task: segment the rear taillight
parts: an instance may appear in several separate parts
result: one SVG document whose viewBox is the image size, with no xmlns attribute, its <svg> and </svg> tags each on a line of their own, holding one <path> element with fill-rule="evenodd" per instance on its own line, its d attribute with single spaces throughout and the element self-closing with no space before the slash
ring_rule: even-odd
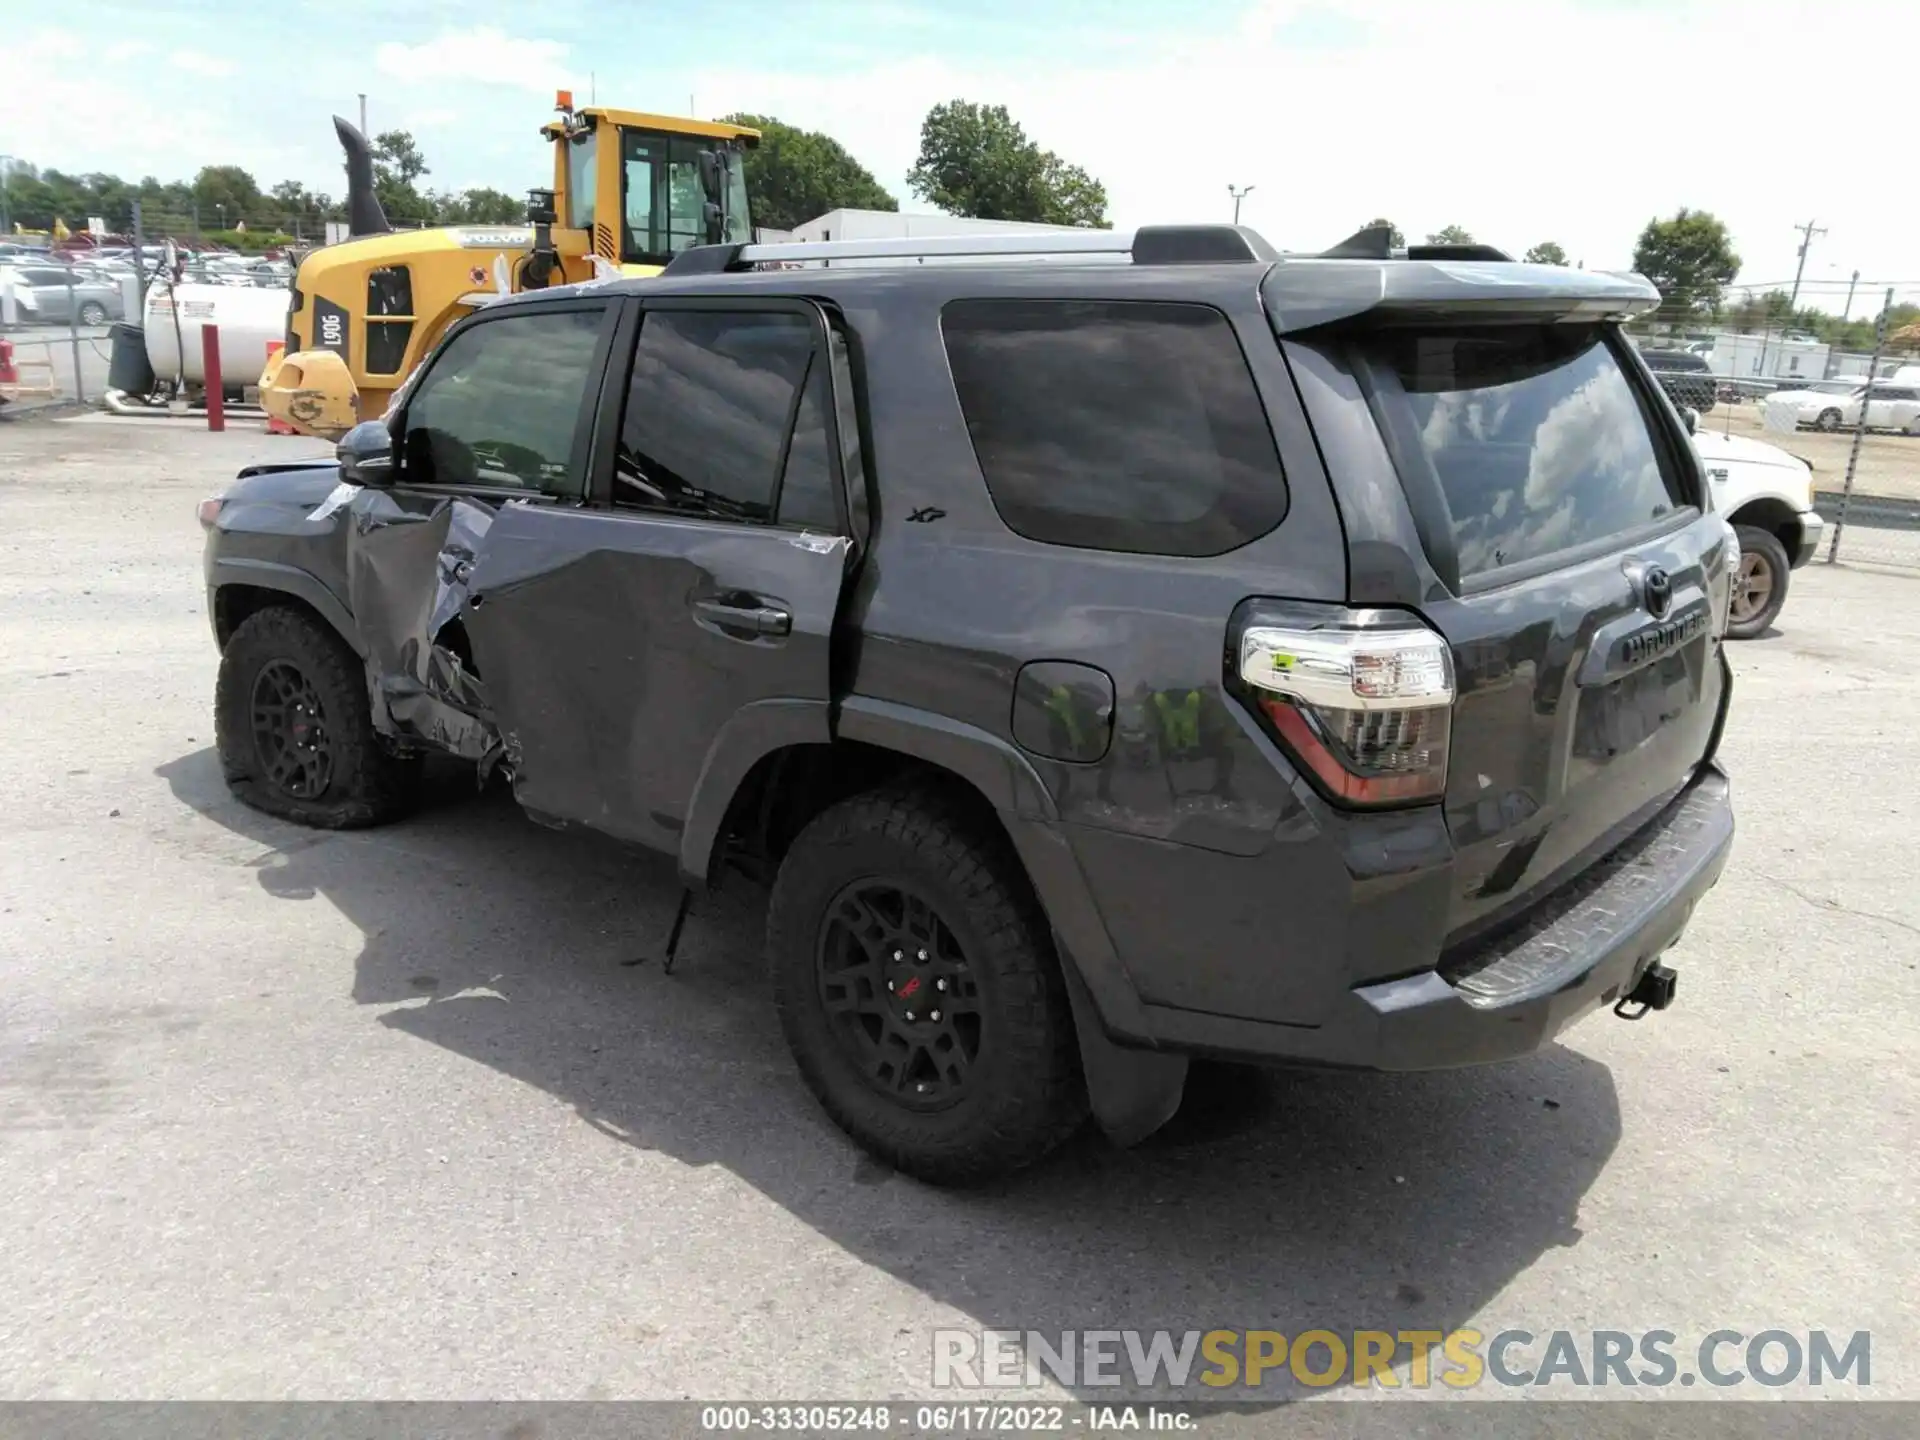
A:
<svg viewBox="0 0 1920 1440">
<path fill-rule="evenodd" d="M 1371 807 L 1406 804 L 1437 798 L 1444 794 L 1454 688 L 1452 658 L 1447 641 L 1411 617 L 1388 611 L 1336 611 L 1297 623 L 1254 623 L 1242 633 L 1239 662 L 1240 677 L 1277 736 L 1329 797 L 1349 805 Z"/>
</svg>

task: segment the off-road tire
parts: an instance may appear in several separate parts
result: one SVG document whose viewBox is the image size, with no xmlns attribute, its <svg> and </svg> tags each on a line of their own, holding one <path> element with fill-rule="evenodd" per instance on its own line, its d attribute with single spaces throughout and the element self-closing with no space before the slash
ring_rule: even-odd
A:
<svg viewBox="0 0 1920 1440">
<path fill-rule="evenodd" d="M 1727 634 L 1729 638 L 1743 640 L 1762 635 L 1772 624 L 1786 600 L 1790 573 L 1790 562 L 1784 545 L 1772 532 L 1757 527 L 1741 525 L 1735 527 L 1741 550 L 1741 562 L 1743 567 L 1757 559 L 1771 570 L 1771 591 L 1763 605 L 1743 620 L 1730 614 Z"/>
<path fill-rule="evenodd" d="M 1088 1106 L 1069 1001 L 1044 916 L 1004 838 L 933 790 L 910 786 L 859 794 L 822 812 L 796 837 L 776 877 L 768 917 L 768 957 L 777 1012 L 803 1078 L 828 1114 L 862 1147 L 904 1173 L 941 1186 L 979 1183 L 1020 1169 L 1048 1155 L 1084 1121 Z M 817 965 L 831 904 L 848 886 L 866 880 L 912 885 L 927 897 L 964 954 L 980 995 L 980 1048 L 963 1092 L 948 1108 L 929 1112 L 910 1108 L 873 1087 L 834 1033 L 821 995 Z"/>
<path fill-rule="evenodd" d="M 385 749 L 371 725 L 369 697 L 363 667 L 339 636 L 303 611 L 277 606 L 259 610 L 234 629 L 224 648 L 215 692 L 216 743 L 226 781 L 236 797 L 252 808 L 314 828 L 345 829 L 375 826 L 399 817 L 412 807 L 418 795 L 420 760 L 396 755 Z M 298 797 L 275 785 L 265 772 L 252 718 L 254 686 L 263 669 L 276 662 L 289 663 L 310 681 L 325 713 L 332 769 L 324 790 L 312 798 Z"/>
</svg>

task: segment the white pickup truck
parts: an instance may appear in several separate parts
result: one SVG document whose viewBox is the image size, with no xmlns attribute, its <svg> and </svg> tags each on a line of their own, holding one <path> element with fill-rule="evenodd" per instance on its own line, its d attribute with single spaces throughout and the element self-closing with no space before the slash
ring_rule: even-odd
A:
<svg viewBox="0 0 1920 1440">
<path fill-rule="evenodd" d="M 1740 543 L 1740 562 L 1730 606 L 1728 637 L 1742 640 L 1762 634 L 1775 619 L 1787 596 L 1789 573 L 1811 560 L 1823 532 L 1823 519 L 1813 508 L 1810 466 L 1779 447 L 1745 437 L 1726 435 L 1696 426 L 1692 440 L 1707 472 L 1715 508 L 1735 527 Z"/>
</svg>

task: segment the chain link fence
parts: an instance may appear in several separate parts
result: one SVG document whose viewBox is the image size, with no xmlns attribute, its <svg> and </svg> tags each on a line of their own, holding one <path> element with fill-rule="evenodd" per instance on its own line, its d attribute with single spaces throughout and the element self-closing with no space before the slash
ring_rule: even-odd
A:
<svg viewBox="0 0 1920 1440">
<path fill-rule="evenodd" d="M 1797 285 L 1739 287 L 1724 294 L 1712 318 L 1652 322 L 1636 328 L 1635 337 L 1675 402 L 1699 411 L 1701 429 L 1784 450 L 1811 467 L 1814 505 L 1826 526 L 1815 563 L 1853 562 L 1885 566 L 1920 575 L 1920 282 L 1873 282 L 1856 277 L 1845 280 L 1804 280 Z"/>
<path fill-rule="evenodd" d="M 11 417 L 42 408 L 98 400 L 104 393 L 110 361 L 110 324 L 126 317 L 131 295 L 115 278 L 51 257 L 0 264 L 0 416 Z"/>
</svg>

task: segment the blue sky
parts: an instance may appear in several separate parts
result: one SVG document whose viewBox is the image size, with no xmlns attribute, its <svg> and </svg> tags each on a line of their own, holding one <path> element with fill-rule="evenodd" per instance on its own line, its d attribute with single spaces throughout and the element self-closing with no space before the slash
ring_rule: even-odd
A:
<svg viewBox="0 0 1920 1440">
<path fill-rule="evenodd" d="M 750 108 L 835 135 L 912 209 L 904 182 L 927 106 L 956 96 L 1008 105 L 1033 136 L 1106 182 L 1116 223 L 1227 218 L 1229 184 L 1254 185 L 1242 217 L 1283 247 L 1327 245 L 1378 213 L 1417 236 L 1453 222 L 1514 251 L 1551 238 L 1589 266 L 1624 266 L 1644 221 L 1685 203 L 1727 220 L 1753 283 L 1791 277 L 1799 220 L 1819 220 L 1805 294 L 1837 307 L 1850 272 L 1920 283 L 1920 201 L 1887 150 L 1850 139 L 1885 124 L 1911 150 L 1911 122 L 1895 120 L 1897 90 L 1872 81 L 1868 54 L 1920 55 L 1920 4 L 1857 0 L 1838 14 L 1798 0 L 1191 0 L 1175 5 L 1112 0 L 837 0 L 742 8 L 580 0 L 563 8 L 357 0 L 266 5 L 95 2 L 10 16 L 0 48 L 0 151 L 62 168 L 185 177 L 207 162 L 245 164 L 263 184 L 289 176 L 337 193 L 342 186 L 328 115 L 351 115 L 366 90 L 371 129 L 411 128 L 443 188 L 485 184 L 516 192 L 548 176 L 537 130 L 560 83 L 631 108 L 710 115 Z"/>
</svg>

